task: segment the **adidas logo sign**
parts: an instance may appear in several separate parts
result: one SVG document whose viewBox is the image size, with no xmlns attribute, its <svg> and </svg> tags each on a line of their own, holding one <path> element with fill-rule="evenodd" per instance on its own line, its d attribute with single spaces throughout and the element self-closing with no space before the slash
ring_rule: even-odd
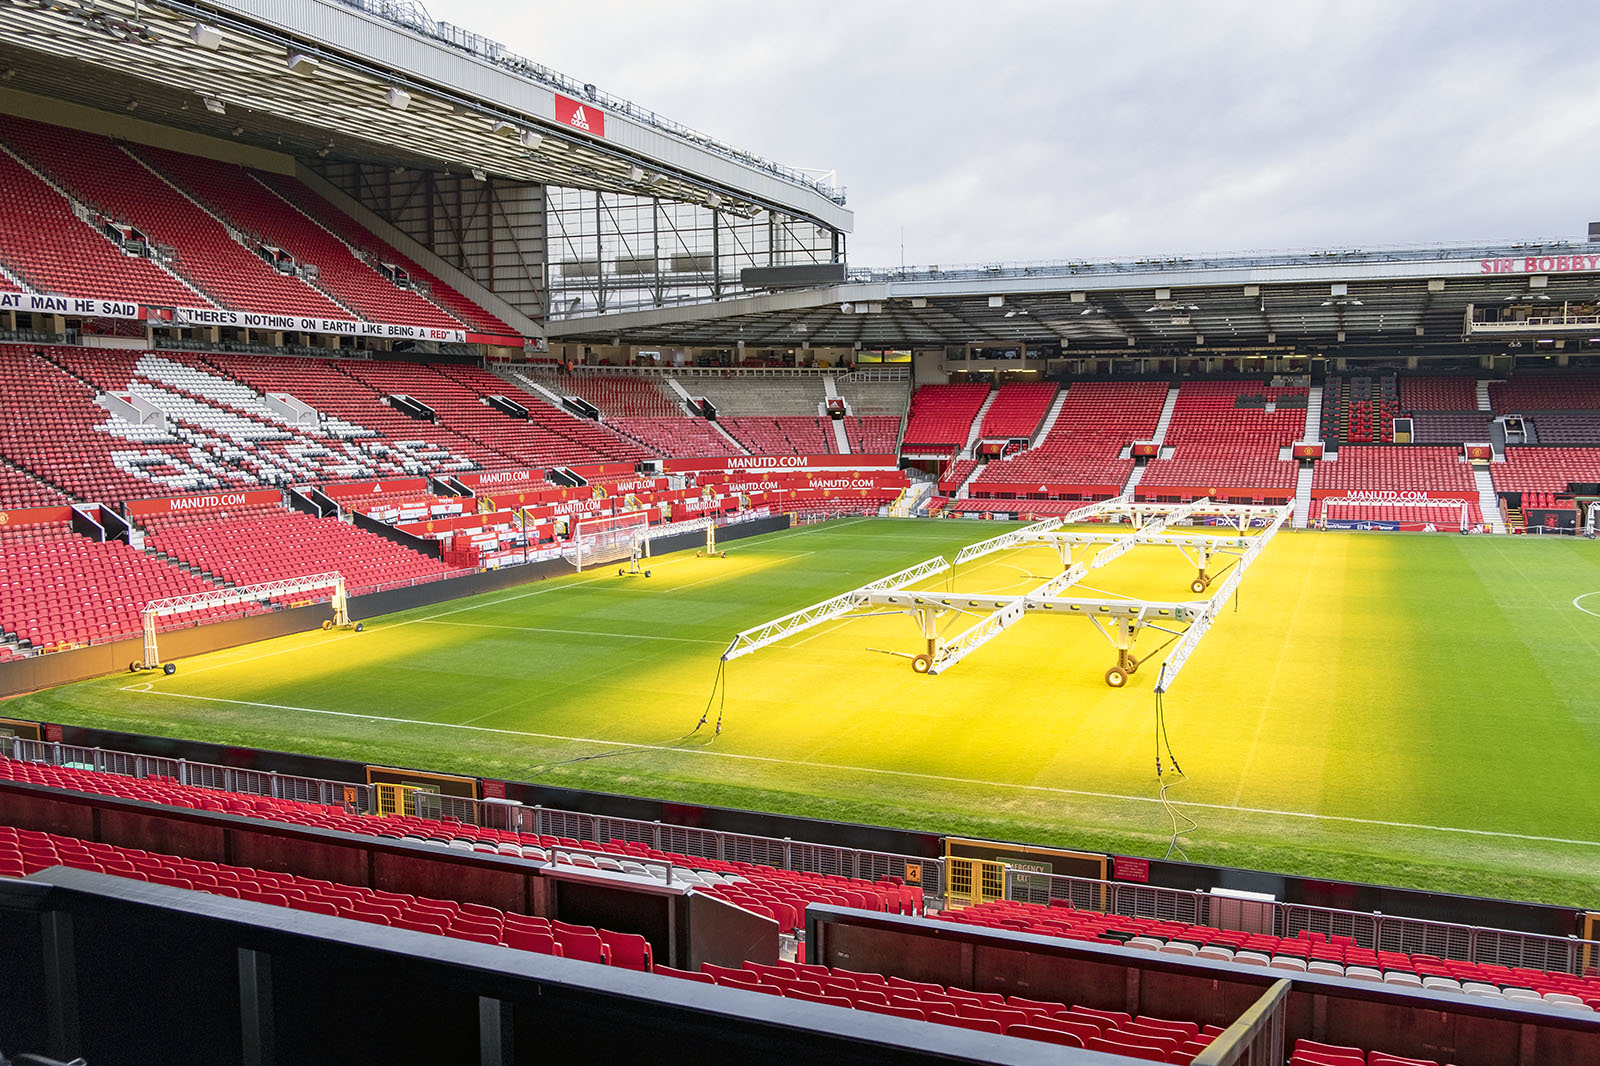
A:
<svg viewBox="0 0 1600 1066">
<path fill-rule="evenodd" d="M 574 127 L 585 131 L 589 131 L 590 127 L 584 108 L 580 105 L 575 110 L 570 120 L 570 124 Z"/>
</svg>

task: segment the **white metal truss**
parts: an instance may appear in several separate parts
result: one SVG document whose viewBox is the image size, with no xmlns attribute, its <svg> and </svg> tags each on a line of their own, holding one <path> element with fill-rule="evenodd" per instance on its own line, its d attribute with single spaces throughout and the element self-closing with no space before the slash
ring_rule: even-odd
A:
<svg viewBox="0 0 1600 1066">
<path fill-rule="evenodd" d="M 335 617 L 331 624 L 342 627 L 349 624 L 346 588 L 342 574 L 336 571 L 296 578 L 284 579 L 245 586 L 213 589 L 149 602 L 141 612 L 144 646 L 144 660 L 137 667 L 153 668 L 161 665 L 157 637 L 158 620 L 212 608 L 262 602 L 306 592 L 329 590 Z"/>
<path fill-rule="evenodd" d="M 1087 575 L 1087 567 L 1079 562 L 1026 595 L 994 612 L 962 633 L 954 640 L 938 648 L 928 669 L 929 673 L 938 674 L 953 666 L 1023 617 L 1032 602 L 1051 599 Z"/>
<path fill-rule="evenodd" d="M 1195 514 L 1201 507 L 1210 503 L 1209 499 L 1204 498 L 1174 508 L 1168 508 L 1166 513 L 1156 518 L 1148 525 L 1141 526 L 1133 533 L 1097 553 L 1091 563 L 1091 569 L 1098 569 L 1103 567 L 1139 545 L 1151 543 L 1156 535 L 1164 530 L 1166 526 L 1180 523 Z"/>
<path fill-rule="evenodd" d="M 764 648 L 786 637 L 842 616 L 866 602 L 870 595 L 892 589 L 901 589 L 950 569 L 950 564 L 942 557 L 936 557 L 858 588 L 744 631 L 735 636 L 721 658 L 725 662 Z"/>
<path fill-rule="evenodd" d="M 957 556 L 957 563 L 1028 544 L 1052 543 L 1062 552 L 1064 571 L 1026 593 L 964 593 L 911 587 L 952 566 L 940 557 L 738 634 L 722 657 L 724 661 L 754 652 L 790 635 L 845 615 L 860 607 L 887 608 L 907 614 L 917 625 L 926 646 L 916 654 L 904 653 L 918 673 L 938 674 L 952 667 L 1030 613 L 1087 618 L 1116 647 L 1117 663 L 1105 672 L 1108 685 L 1121 688 L 1140 665 L 1134 648 L 1143 629 L 1157 629 L 1178 643 L 1162 667 L 1155 692 L 1164 693 L 1238 587 L 1245 572 L 1292 516 L 1293 506 L 1226 505 L 1202 500 L 1183 505 L 1135 504 L 1120 498 L 1092 505 L 1062 519 L 1036 523 L 964 548 Z M 1207 599 L 1162 601 L 1105 594 L 1088 596 L 1065 596 L 1113 551 L 1112 559 L 1139 545 L 1177 547 L 1196 561 L 1199 571 L 1190 591 L 1203 592 L 1213 579 L 1204 569 L 1215 553 L 1239 554 L 1224 583 Z M 1130 507 L 1155 520 L 1130 533 L 1057 530 L 1061 523 L 1120 513 L 1131 515 Z M 1167 526 L 1200 514 L 1238 519 L 1241 532 L 1220 534 L 1169 530 Z M 984 613 L 984 617 L 947 643 L 940 638 L 937 621 L 948 612 Z M 1093 561 L 1066 562 L 1066 555 L 1077 544 L 1109 544 Z M 1250 522 L 1271 519 L 1264 531 L 1250 537 L 1241 534 Z"/>
<path fill-rule="evenodd" d="M 1036 536 L 1059 527 L 1065 519 L 1051 519 L 1013 530 L 999 536 L 964 547 L 958 552 L 953 565 L 958 566 L 978 558 L 1000 551 L 1006 550 L 1029 542 Z"/>
<path fill-rule="evenodd" d="M 1597 527 L 1600 523 L 1600 500 L 1589 504 L 1587 511 L 1585 530 L 1585 536 L 1590 539 L 1596 538 Z"/>
<path fill-rule="evenodd" d="M 1206 603 L 1205 611 L 1200 618 L 1193 622 L 1163 664 L 1158 675 L 1155 692 L 1161 694 L 1167 691 L 1226 603 L 1236 592 L 1246 571 L 1261 554 L 1272 538 L 1277 534 L 1292 515 L 1292 505 L 1286 505 L 1275 520 L 1260 537 L 1253 540 L 1227 578 Z"/>
</svg>

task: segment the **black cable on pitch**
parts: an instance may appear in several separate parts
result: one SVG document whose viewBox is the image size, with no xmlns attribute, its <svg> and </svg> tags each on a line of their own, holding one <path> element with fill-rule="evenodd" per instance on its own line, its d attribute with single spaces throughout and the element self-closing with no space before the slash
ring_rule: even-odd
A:
<svg viewBox="0 0 1600 1066">
<path fill-rule="evenodd" d="M 1198 828 L 1198 823 L 1186 815 L 1180 813 L 1168 799 L 1167 793 L 1172 783 L 1161 779 L 1162 771 L 1162 751 L 1163 747 L 1174 771 L 1180 778 L 1187 779 L 1172 751 L 1166 727 L 1163 696 L 1157 692 L 1155 699 L 1156 760 L 1159 785 L 1158 797 L 1171 822 L 1172 830 L 1165 858 L 1171 858 L 1175 853 L 1187 862 L 1188 856 L 1178 841 L 1182 833 Z"/>
<path fill-rule="evenodd" d="M 532 774 L 567 765 L 665 748 L 675 748 L 694 736 L 707 721 L 712 703 L 717 699 L 718 689 L 722 688 L 722 699 L 724 707 L 726 694 L 725 673 L 726 662 L 720 659 L 707 704 L 698 722 L 690 731 L 671 741 L 657 745 L 637 745 L 533 765 L 526 772 Z M 720 734 L 722 718 L 722 706 L 720 708 L 714 733 Z"/>
</svg>

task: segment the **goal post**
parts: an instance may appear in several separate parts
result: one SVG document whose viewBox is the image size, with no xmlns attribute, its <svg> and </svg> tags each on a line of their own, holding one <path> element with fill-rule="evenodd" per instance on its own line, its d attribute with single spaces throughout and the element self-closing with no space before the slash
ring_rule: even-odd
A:
<svg viewBox="0 0 1600 1066">
<path fill-rule="evenodd" d="M 1471 528 L 1469 501 L 1454 499 L 1419 500 L 1367 500 L 1342 497 L 1328 497 L 1321 500 L 1321 518 L 1324 528 L 1346 529 L 1363 527 L 1377 529 L 1413 525 L 1449 528 L 1465 531 Z M 1406 518 L 1373 519 L 1368 515 L 1375 508 L 1388 508 L 1395 514 L 1406 513 Z"/>
<path fill-rule="evenodd" d="M 350 626 L 347 591 L 343 576 L 336 571 L 308 576 L 229 588 L 221 588 L 148 602 L 141 612 L 144 659 L 130 664 L 130 671 L 162 667 L 158 639 L 158 627 L 161 621 L 225 607 L 249 604 L 270 604 L 272 600 L 288 596 L 325 593 L 333 609 L 334 619 L 323 622 L 323 629 Z M 165 672 L 174 672 L 169 664 Z M 358 622 L 355 627 L 358 631 L 362 628 Z"/>
<path fill-rule="evenodd" d="M 580 571 L 587 566 L 598 565 L 622 559 L 632 559 L 647 541 L 649 528 L 648 512 L 640 510 L 624 513 L 579 518 L 574 525 L 573 534 L 561 554 Z"/>
</svg>

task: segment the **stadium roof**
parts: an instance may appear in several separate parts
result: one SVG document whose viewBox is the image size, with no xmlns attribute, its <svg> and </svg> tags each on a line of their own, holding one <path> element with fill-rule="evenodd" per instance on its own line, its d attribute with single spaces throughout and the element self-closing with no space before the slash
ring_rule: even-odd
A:
<svg viewBox="0 0 1600 1066">
<path fill-rule="evenodd" d="M 74 2 L 5 5 L 0 24 L 0 75 L 5 88 L 306 157 L 320 156 L 466 173 L 710 204 L 738 214 L 768 208 L 847 232 L 854 222 L 839 192 L 807 175 L 767 162 L 517 56 L 490 40 L 431 19 L 420 5 L 379 0 L 158 0 L 87 0 Z"/>
<path fill-rule="evenodd" d="M 1240 348 L 1460 347 L 1469 306 L 1596 304 L 1600 297 L 1600 245 L 1531 241 L 1518 245 L 1361 250 L 895 271 L 852 270 L 845 285 L 742 296 L 721 301 L 598 316 L 557 318 L 548 323 L 549 339 L 644 345 L 794 347 L 906 348 L 981 343 L 1059 343 L 1072 352 L 1186 351 Z"/>
</svg>

